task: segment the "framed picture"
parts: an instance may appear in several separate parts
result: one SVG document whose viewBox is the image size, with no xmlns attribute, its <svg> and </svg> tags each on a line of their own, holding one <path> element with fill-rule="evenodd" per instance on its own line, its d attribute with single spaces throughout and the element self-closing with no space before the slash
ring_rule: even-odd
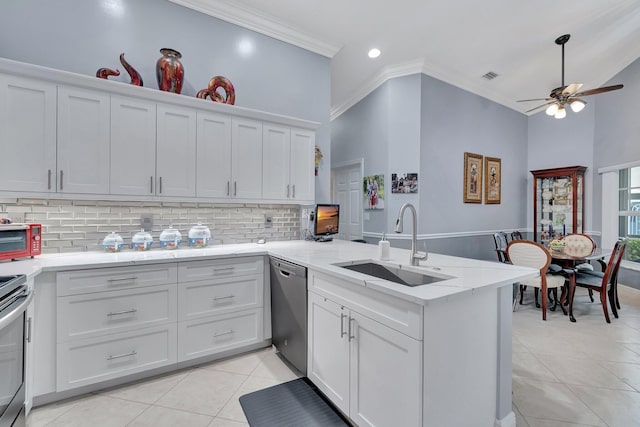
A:
<svg viewBox="0 0 640 427">
<path fill-rule="evenodd" d="M 482 203 L 482 184 L 483 162 L 483 156 L 481 155 L 465 152 L 464 155 L 464 174 L 463 199 L 464 203 Z"/>
<path fill-rule="evenodd" d="M 363 194 L 365 202 L 364 210 L 380 210 L 384 209 L 384 174 L 368 176 L 363 177 Z"/>
<path fill-rule="evenodd" d="M 484 195 L 485 204 L 501 204 L 501 158 L 485 157 L 484 170 L 485 178 L 485 182 L 484 186 L 485 190 L 485 197 Z"/>
<path fill-rule="evenodd" d="M 402 193 L 406 194 L 418 192 L 418 173 L 406 173 L 404 174 L 392 173 L 392 193 Z"/>
</svg>

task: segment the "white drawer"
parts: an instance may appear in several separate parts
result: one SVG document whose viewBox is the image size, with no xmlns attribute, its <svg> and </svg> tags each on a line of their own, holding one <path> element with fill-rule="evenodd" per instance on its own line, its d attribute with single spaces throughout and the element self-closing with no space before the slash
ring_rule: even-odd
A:
<svg viewBox="0 0 640 427">
<path fill-rule="evenodd" d="M 309 270 L 308 287 L 321 295 L 325 296 L 338 303 L 343 304 L 360 313 L 409 336 L 418 340 L 423 340 L 422 306 L 421 305 L 387 295 L 380 292 L 347 282 L 328 275 Z"/>
<path fill-rule="evenodd" d="M 178 288 L 178 317 L 179 321 L 187 320 L 231 312 L 262 307 L 263 303 L 263 289 L 264 275 L 253 275 L 194 282 L 181 283 Z"/>
<path fill-rule="evenodd" d="M 106 292 L 66 296 L 57 298 L 58 328 L 57 338 L 59 342 L 127 331 L 137 327 L 148 327 L 177 321 L 177 284 L 165 285 Z"/>
<path fill-rule="evenodd" d="M 58 392 L 163 366 L 176 363 L 177 342 L 176 331 L 176 323 L 167 325 L 141 329 L 136 331 L 57 344 L 57 388 Z"/>
<path fill-rule="evenodd" d="M 185 282 L 206 280 L 234 276 L 253 274 L 258 274 L 263 275 L 264 257 L 241 257 L 237 258 L 230 258 L 211 260 L 180 262 L 179 267 L 178 279 L 180 283 Z"/>
<path fill-rule="evenodd" d="M 182 322 L 178 324 L 179 333 L 178 342 L 178 361 L 180 362 L 237 348 L 262 341 L 262 323 L 263 309 L 256 309 L 241 312 L 222 315 L 213 317 Z"/>
<path fill-rule="evenodd" d="M 56 277 L 57 287 L 57 295 L 61 296 L 138 287 L 177 283 L 177 263 L 163 263 L 143 266 L 127 267 L 119 267 L 66 271 L 57 273 Z"/>
</svg>

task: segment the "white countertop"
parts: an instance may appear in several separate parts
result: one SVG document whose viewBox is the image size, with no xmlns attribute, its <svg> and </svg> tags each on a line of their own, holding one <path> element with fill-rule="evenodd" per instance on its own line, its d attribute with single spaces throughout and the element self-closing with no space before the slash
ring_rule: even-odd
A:
<svg viewBox="0 0 640 427">
<path fill-rule="evenodd" d="M 51 271 L 137 265 L 173 261 L 183 261 L 254 255 L 268 255 L 278 257 L 323 273 L 394 296 L 422 304 L 475 292 L 479 290 L 509 285 L 523 279 L 537 276 L 539 272 L 533 269 L 486 261 L 430 253 L 428 259 L 421 262 L 420 267 L 408 267 L 409 250 L 394 248 L 390 249 L 390 260 L 381 263 L 434 276 L 448 276 L 452 278 L 426 285 L 409 287 L 342 268 L 332 264 L 378 258 L 378 247 L 374 245 L 334 240 L 330 242 L 297 241 L 269 242 L 265 244 L 242 244 L 213 246 L 200 249 L 186 248 L 174 250 L 153 249 L 145 252 L 125 251 L 117 253 L 87 252 L 42 255 L 32 259 L 23 259 L 15 261 L 0 261 L 0 275 L 26 274 L 31 278 L 44 271 Z"/>
</svg>

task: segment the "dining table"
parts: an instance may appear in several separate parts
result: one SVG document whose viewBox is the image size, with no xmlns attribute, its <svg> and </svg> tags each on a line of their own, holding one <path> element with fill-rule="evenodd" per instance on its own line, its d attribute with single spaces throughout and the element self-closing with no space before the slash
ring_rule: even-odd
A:
<svg viewBox="0 0 640 427">
<path fill-rule="evenodd" d="M 575 294 L 576 284 L 576 267 L 581 264 L 587 263 L 594 260 L 599 262 L 604 272 L 606 265 L 605 258 L 611 255 L 613 249 L 593 248 L 579 248 L 557 247 L 551 247 L 549 251 L 552 259 L 552 263 L 556 264 L 563 268 L 564 273 L 568 276 L 569 286 L 564 288 L 560 299 L 560 304 L 564 305 L 567 298 L 569 307 L 568 314 L 571 322 L 576 322 L 573 312 L 573 302 Z"/>
</svg>

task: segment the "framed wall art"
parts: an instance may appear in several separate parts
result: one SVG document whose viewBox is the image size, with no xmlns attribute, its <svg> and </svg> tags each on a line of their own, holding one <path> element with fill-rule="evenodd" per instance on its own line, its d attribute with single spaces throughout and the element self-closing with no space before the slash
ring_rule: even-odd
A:
<svg viewBox="0 0 640 427">
<path fill-rule="evenodd" d="M 484 200 L 485 204 L 501 204 L 501 158 L 485 157 L 484 167 L 485 181 L 484 187 L 485 191 Z"/>
<path fill-rule="evenodd" d="M 384 209 L 384 175 L 380 174 L 380 175 L 365 176 L 363 179 L 363 192 L 365 203 L 364 209 L 367 210 Z"/>
<path fill-rule="evenodd" d="M 406 193 L 406 194 L 418 192 L 418 173 L 406 173 L 404 174 L 392 173 L 392 193 Z"/>
<path fill-rule="evenodd" d="M 465 152 L 464 155 L 464 160 L 463 199 L 464 203 L 482 203 L 482 190 L 483 156 L 477 154 Z"/>
</svg>

